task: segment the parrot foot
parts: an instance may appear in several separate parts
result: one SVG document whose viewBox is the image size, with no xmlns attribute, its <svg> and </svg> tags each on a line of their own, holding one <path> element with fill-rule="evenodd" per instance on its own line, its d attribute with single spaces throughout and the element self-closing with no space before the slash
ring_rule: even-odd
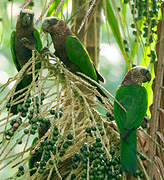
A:
<svg viewBox="0 0 164 180">
<path fill-rule="evenodd" d="M 35 49 L 35 44 L 32 44 L 29 40 L 28 38 L 24 37 L 19 41 L 25 46 L 25 47 L 31 50 L 35 50 L 36 48 Z"/>
<path fill-rule="evenodd" d="M 131 128 L 133 129 L 125 129 L 125 131 L 124 132 L 120 134 L 120 137 L 128 143 L 128 137 L 131 133 L 134 129 L 135 131 L 135 128 Z"/>
</svg>

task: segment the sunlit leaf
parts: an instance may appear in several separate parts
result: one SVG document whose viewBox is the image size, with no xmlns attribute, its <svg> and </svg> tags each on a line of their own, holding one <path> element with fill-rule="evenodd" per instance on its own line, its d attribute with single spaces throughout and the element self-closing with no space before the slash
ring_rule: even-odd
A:
<svg viewBox="0 0 164 180">
<path fill-rule="evenodd" d="M 111 5 L 109 0 L 106 0 L 106 5 L 105 9 L 106 8 L 105 10 L 107 14 L 107 18 L 106 16 L 108 22 L 110 26 L 114 36 L 119 47 L 121 51 L 121 52 L 123 55 L 126 62 L 126 65 L 129 66 L 129 64 L 128 59 L 124 50 L 123 41 L 121 36 L 121 32 L 120 31 L 118 22 L 117 18 L 116 18 Z"/>
</svg>

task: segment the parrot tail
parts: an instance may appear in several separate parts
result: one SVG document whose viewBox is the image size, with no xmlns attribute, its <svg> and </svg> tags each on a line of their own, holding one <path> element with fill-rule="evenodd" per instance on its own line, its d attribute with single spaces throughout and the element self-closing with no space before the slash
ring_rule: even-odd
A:
<svg viewBox="0 0 164 180">
<path fill-rule="evenodd" d="M 137 168 L 137 141 L 136 130 L 133 130 L 129 135 L 127 139 L 129 141 L 127 141 L 124 139 L 120 138 L 120 149 L 121 153 L 120 154 L 121 158 L 122 170 L 127 173 L 130 174 L 134 174 L 136 172 Z"/>
</svg>

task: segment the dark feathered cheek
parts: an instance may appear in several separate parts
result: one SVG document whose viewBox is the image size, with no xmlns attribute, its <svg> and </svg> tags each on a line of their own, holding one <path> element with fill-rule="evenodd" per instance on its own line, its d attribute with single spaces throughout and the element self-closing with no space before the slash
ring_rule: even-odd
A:
<svg viewBox="0 0 164 180">
<path fill-rule="evenodd" d="M 143 83 L 147 82 L 147 79 L 144 75 L 142 81 Z"/>
</svg>

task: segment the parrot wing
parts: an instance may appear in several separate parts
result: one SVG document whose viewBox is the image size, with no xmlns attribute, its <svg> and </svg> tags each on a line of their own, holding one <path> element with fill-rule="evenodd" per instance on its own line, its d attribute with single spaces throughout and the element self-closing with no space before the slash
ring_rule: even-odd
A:
<svg viewBox="0 0 164 180">
<path fill-rule="evenodd" d="M 17 59 L 15 49 L 15 32 L 14 30 L 11 34 L 10 41 L 10 47 L 13 61 L 18 71 L 22 70 L 21 69 L 21 67 Z"/>
<path fill-rule="evenodd" d="M 93 63 L 97 76 L 98 76 L 98 80 L 104 83 L 105 81 L 103 77 L 98 71 L 94 64 Z"/>
<path fill-rule="evenodd" d="M 42 47 L 42 43 L 39 32 L 35 29 L 33 32 L 33 35 L 36 41 L 36 49 L 39 53 L 41 51 Z"/>
<path fill-rule="evenodd" d="M 71 62 L 77 66 L 81 71 L 83 73 L 92 79 L 96 81 L 98 81 L 98 77 L 96 71 L 92 62 L 89 56 L 87 51 L 80 41 L 75 36 L 69 35 L 66 38 L 66 52 L 68 57 Z"/>
<path fill-rule="evenodd" d="M 127 85 L 128 86 L 123 86 L 119 87 L 116 93 L 116 98 L 126 110 L 128 112 L 126 112 L 120 107 L 116 101 L 114 103 L 114 109 L 115 119 L 119 129 L 120 133 L 123 133 L 125 130 L 136 129 L 141 125 L 142 121 L 143 120 L 147 110 L 148 101 L 147 92 L 145 88 L 141 86 Z"/>
</svg>

